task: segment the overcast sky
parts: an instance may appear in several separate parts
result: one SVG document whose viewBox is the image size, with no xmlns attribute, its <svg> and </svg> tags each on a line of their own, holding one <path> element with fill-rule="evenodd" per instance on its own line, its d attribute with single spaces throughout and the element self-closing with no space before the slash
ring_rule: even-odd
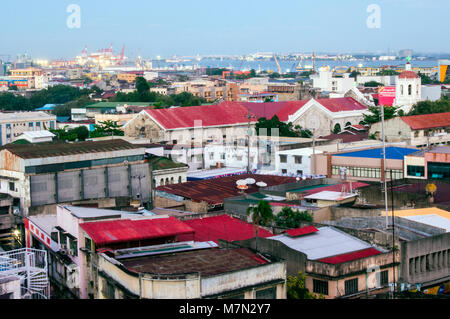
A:
<svg viewBox="0 0 450 319">
<path fill-rule="evenodd" d="M 210 0 L 127 0 L 26 0 L 21 2 L 7 1 L 2 3 L 0 9 L 2 13 L 0 40 L 0 55 L 26 53 L 30 54 L 35 58 L 65 58 L 79 55 L 86 44 L 90 52 L 108 47 L 113 43 L 115 51 L 119 51 L 125 43 L 127 56 L 136 56 L 139 50 L 144 57 L 208 54 L 245 54 L 257 52 L 274 52 L 278 53 L 324 51 L 337 53 L 352 52 L 386 52 L 389 48 L 393 53 L 400 49 L 410 48 L 420 52 L 450 53 L 450 41 L 448 41 L 450 4 L 448 0 L 299 0 L 228 0 L 224 1 Z M 69 28 L 66 23 L 70 15 L 66 8 L 71 4 L 79 5 L 81 12 L 81 28 Z M 370 15 L 366 10 L 370 4 L 378 4 L 381 11 L 379 28 L 369 28 L 366 23 Z"/>
</svg>

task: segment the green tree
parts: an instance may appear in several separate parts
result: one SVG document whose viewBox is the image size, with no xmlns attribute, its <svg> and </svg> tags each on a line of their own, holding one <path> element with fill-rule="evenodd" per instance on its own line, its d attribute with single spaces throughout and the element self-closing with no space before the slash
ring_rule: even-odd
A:
<svg viewBox="0 0 450 319">
<path fill-rule="evenodd" d="M 85 141 L 89 136 L 89 131 L 84 125 L 72 129 L 68 129 L 68 125 L 63 128 L 55 129 L 50 129 L 49 131 L 56 135 L 56 138 L 61 141 L 68 141 L 72 142 L 77 141 Z"/>
<path fill-rule="evenodd" d="M 378 87 L 383 86 L 383 84 L 375 81 L 368 81 L 370 82 L 365 82 L 364 85 L 366 87 Z"/>
<path fill-rule="evenodd" d="M 110 136 L 124 136 L 124 132 L 121 128 L 122 126 L 116 123 L 118 122 L 116 121 L 107 120 L 100 124 L 101 125 L 95 124 L 94 127 L 95 127 L 94 131 L 90 133 L 90 137 L 92 138 Z"/>
<path fill-rule="evenodd" d="M 366 124 L 372 124 L 377 123 L 381 121 L 381 108 L 377 106 L 375 107 L 369 107 L 368 109 L 370 113 L 371 114 L 365 114 L 363 115 L 364 121 Z M 389 106 L 384 106 L 384 119 L 387 120 L 395 117 L 398 108 Z"/>
<path fill-rule="evenodd" d="M 251 217 L 254 229 L 256 241 L 256 251 L 257 249 L 258 237 L 260 226 L 268 226 L 271 221 L 273 221 L 274 217 L 272 209 L 269 202 L 262 200 L 258 202 L 257 206 L 250 206 L 247 210 L 247 216 Z"/>
<path fill-rule="evenodd" d="M 421 101 L 414 105 L 408 114 L 409 115 L 417 115 L 426 114 L 439 113 L 450 112 L 450 101 L 448 98 L 444 97 L 439 100 L 435 101 Z"/>
<path fill-rule="evenodd" d="M 18 91 L 18 89 L 17 85 L 13 85 L 9 87 L 9 90 L 12 91 Z"/>
<path fill-rule="evenodd" d="M 317 298 L 314 294 L 310 293 L 308 289 L 306 288 L 305 283 L 306 275 L 299 271 L 297 276 L 287 276 L 287 298 L 290 299 L 317 299 Z M 319 299 L 323 299 L 323 296 L 320 296 Z"/>
<path fill-rule="evenodd" d="M 306 211 L 297 211 L 299 210 L 294 211 L 291 207 L 284 207 L 276 216 L 274 221 L 275 221 L 276 226 L 286 228 L 298 228 L 304 222 L 313 222 L 313 218 L 312 214 L 311 214 Z"/>
<path fill-rule="evenodd" d="M 142 95 L 148 92 L 150 88 L 149 84 L 148 84 L 146 79 L 142 77 L 137 77 L 136 80 L 136 89 L 138 93 L 138 94 Z"/>
<path fill-rule="evenodd" d="M 293 124 L 291 122 L 287 123 L 281 122 L 276 115 L 269 120 L 265 118 L 260 118 L 256 124 L 255 123 L 255 128 L 258 135 L 260 135 L 260 129 L 267 129 L 267 136 L 271 136 L 273 130 L 278 128 L 279 136 L 284 137 L 299 137 L 308 135 L 311 132 L 304 130 L 299 126 L 293 127 Z"/>
<path fill-rule="evenodd" d="M 392 69 L 384 69 L 386 70 L 382 70 L 376 74 L 379 76 L 386 76 L 399 75 L 399 72 L 396 71 Z"/>
</svg>

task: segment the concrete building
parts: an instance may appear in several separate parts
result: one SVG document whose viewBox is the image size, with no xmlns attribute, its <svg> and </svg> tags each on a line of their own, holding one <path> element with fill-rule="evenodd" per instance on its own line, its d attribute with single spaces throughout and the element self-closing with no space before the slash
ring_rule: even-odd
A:
<svg viewBox="0 0 450 319">
<path fill-rule="evenodd" d="M 410 178 L 426 180 L 450 180 L 450 146 L 438 146 L 427 150 L 427 149 L 405 156 L 404 163 L 405 178 Z"/>
<path fill-rule="evenodd" d="M 406 113 L 408 113 L 412 107 L 414 105 L 422 99 L 421 78 L 413 71 L 410 63 L 408 62 L 404 71 L 398 76 L 398 80 L 396 82 L 396 95 L 395 99 L 394 106 L 398 107 Z"/>
<path fill-rule="evenodd" d="M 183 183 L 187 181 L 187 176 L 188 166 L 187 164 L 175 162 L 165 157 L 152 156 L 148 159 L 152 166 L 152 171 L 153 183 L 154 187 L 165 185 L 178 184 Z"/>
<path fill-rule="evenodd" d="M 20 208 L 23 216 L 47 211 L 59 203 L 89 203 L 103 207 L 127 206 L 130 199 L 135 198 L 137 194 L 141 194 L 144 202 L 149 201 L 150 178 L 149 165 L 145 158 L 145 149 L 121 140 L 108 140 L 96 142 L 62 143 L 44 144 L 18 145 L 9 144 L 0 151 L 0 178 L 2 191 L 16 198 L 20 198 Z M 121 204 L 121 200 L 126 201 L 125 205 Z"/>
<path fill-rule="evenodd" d="M 313 87 L 321 89 L 322 91 L 340 93 L 344 93 L 353 88 L 356 82 L 354 78 L 349 77 L 350 73 L 346 73 L 341 77 L 337 77 L 333 76 L 333 72 L 325 70 L 321 70 L 315 75 L 311 75 L 310 77 L 313 81 Z"/>
<path fill-rule="evenodd" d="M 423 147 L 450 143 L 450 112 L 445 113 L 441 113 L 417 115 L 410 116 L 396 117 L 385 121 L 385 137 L 387 142 L 392 142 L 405 141 L 410 145 L 414 147 Z M 370 135 L 374 135 L 379 139 L 381 139 L 381 122 L 372 125 L 369 131 Z"/>
<path fill-rule="evenodd" d="M 36 132 L 56 128 L 56 116 L 48 114 L 44 112 L 16 112 L 14 113 L 0 113 L 0 145 L 4 145 L 16 141 L 25 132 Z"/>
<path fill-rule="evenodd" d="M 84 251 L 91 261 L 87 276 L 94 284 L 88 289 L 92 297 L 98 299 L 123 299 L 127 298 L 160 299 L 236 298 L 255 299 L 262 298 L 281 299 L 286 298 L 286 267 L 285 262 L 266 255 L 260 255 L 246 248 L 231 249 L 221 248 L 213 241 L 182 241 L 182 237 L 195 235 L 199 230 L 171 217 L 157 217 L 149 219 L 136 221 L 126 221 L 88 222 L 80 225 L 83 230 L 83 235 L 91 245 Z M 123 232 L 124 227 L 133 228 L 135 233 Z M 110 232 L 115 235 L 114 241 L 103 233 Z M 109 247 L 108 251 L 98 250 L 102 247 Z M 136 245 L 138 237 L 140 245 Z M 252 226 L 247 224 L 251 231 Z"/>
<path fill-rule="evenodd" d="M 311 160 L 313 153 L 317 154 L 321 154 L 323 152 L 319 150 L 316 151 L 311 148 L 303 148 L 301 149 L 295 149 L 277 152 L 276 160 L 275 169 L 277 173 L 286 174 L 289 176 L 293 174 L 296 176 L 300 174 L 300 176 L 313 174 L 312 169 L 313 161 Z"/>
<path fill-rule="evenodd" d="M 422 93 L 421 100 L 424 101 L 428 100 L 429 101 L 436 101 L 442 98 L 442 89 L 441 85 L 422 85 Z"/>
<path fill-rule="evenodd" d="M 389 291 L 389 285 L 393 282 L 394 274 L 397 270 L 398 262 L 393 263 L 392 252 L 359 239 L 333 227 L 322 227 L 307 226 L 296 229 L 287 230 L 282 234 L 266 238 L 258 238 L 258 251 L 276 256 L 287 261 L 287 274 L 296 276 L 300 271 L 306 275 L 305 286 L 309 291 L 317 296 L 322 295 L 325 299 L 346 298 L 364 298 Z M 255 247 L 255 238 L 247 240 L 230 243 L 228 247 Z"/>
<path fill-rule="evenodd" d="M 369 148 L 357 151 L 332 153 L 325 153 L 317 155 L 317 174 L 327 175 L 330 178 L 340 178 L 342 168 L 346 169 L 347 178 L 350 180 L 371 181 L 383 181 L 385 177 L 390 181 L 392 175 L 392 179 L 404 179 L 404 157 L 417 151 L 418 149 L 389 146 L 386 149 L 386 167 L 383 168 L 383 163 L 382 148 Z"/>
<path fill-rule="evenodd" d="M 450 278 L 449 256 L 450 252 L 450 241 L 449 224 L 450 216 L 448 212 L 437 208 L 423 208 L 425 209 L 399 210 L 394 211 L 395 220 L 394 241 L 399 248 L 399 258 L 400 264 L 397 276 L 397 291 L 411 290 L 415 287 L 420 291 L 448 282 Z M 344 218 L 338 221 L 332 221 L 327 223 L 343 229 L 352 230 L 373 238 L 384 236 L 392 243 L 392 227 L 386 230 L 386 222 L 384 217 L 372 217 Z M 389 225 L 392 225 L 392 218 L 389 217 Z M 392 216 L 391 211 L 388 216 Z"/>
<path fill-rule="evenodd" d="M 52 142 L 54 137 L 56 136 L 56 135 L 46 130 L 41 130 L 43 131 L 29 132 L 25 132 L 21 135 L 20 135 L 18 139 L 22 139 L 27 141 L 31 143 L 41 143 Z"/>
</svg>

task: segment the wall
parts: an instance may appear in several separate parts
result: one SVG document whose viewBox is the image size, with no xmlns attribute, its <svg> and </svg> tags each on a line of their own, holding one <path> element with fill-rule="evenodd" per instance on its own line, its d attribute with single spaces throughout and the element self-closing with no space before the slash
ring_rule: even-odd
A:
<svg viewBox="0 0 450 319">
<path fill-rule="evenodd" d="M 405 282 L 413 284 L 419 283 L 423 285 L 430 284 L 434 282 L 440 282 L 450 279 L 450 233 L 446 233 L 426 238 L 422 238 L 414 241 L 403 242 L 401 246 L 402 255 L 401 256 L 401 266 L 400 279 Z"/>
</svg>

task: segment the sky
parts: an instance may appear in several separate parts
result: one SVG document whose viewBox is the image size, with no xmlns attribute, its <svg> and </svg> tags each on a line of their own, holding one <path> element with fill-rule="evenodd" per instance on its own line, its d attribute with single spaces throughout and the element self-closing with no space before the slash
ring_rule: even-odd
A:
<svg viewBox="0 0 450 319">
<path fill-rule="evenodd" d="M 0 58 L 4 55 L 30 54 L 33 58 L 69 58 L 80 54 L 86 45 L 90 52 L 113 45 L 114 51 L 119 52 L 125 44 L 127 56 L 141 55 L 147 58 L 180 56 L 248 54 L 258 52 L 273 52 L 280 53 L 303 52 L 359 53 L 367 52 L 392 53 L 402 49 L 412 49 L 417 52 L 450 53 L 450 43 L 447 36 L 450 31 L 450 0 L 328 0 L 229 0 L 225 1 L 211 0 L 127 0 L 25 0 L 20 2 L 8 1 L 1 4 Z M 72 3 L 80 7 L 80 28 L 68 28 L 67 21 L 71 16 L 67 9 Z M 377 28 L 368 28 L 367 21 L 375 13 L 367 8 L 373 4 L 377 5 L 380 11 Z"/>
</svg>

